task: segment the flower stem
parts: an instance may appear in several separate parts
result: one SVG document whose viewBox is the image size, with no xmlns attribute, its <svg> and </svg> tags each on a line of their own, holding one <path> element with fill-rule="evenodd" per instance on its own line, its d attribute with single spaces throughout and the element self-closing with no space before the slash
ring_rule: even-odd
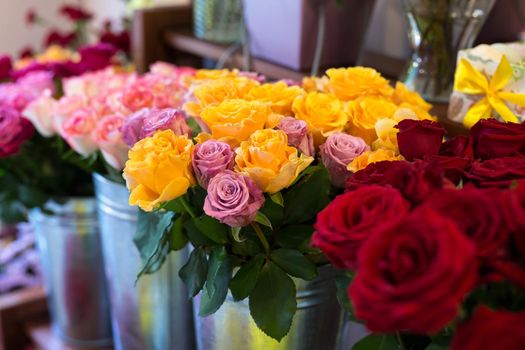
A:
<svg viewBox="0 0 525 350">
<path fill-rule="evenodd" d="M 395 332 L 396 337 L 399 344 L 401 350 L 405 350 L 406 349 L 404 345 L 404 343 L 401 336 L 400 332 Z"/>
<path fill-rule="evenodd" d="M 266 253 L 269 254 L 270 252 L 270 247 L 268 242 L 261 228 L 257 222 L 252 222 L 251 224 L 255 231 L 264 248 Z"/>
<path fill-rule="evenodd" d="M 189 204 L 184 196 L 181 196 L 177 199 L 186 211 L 192 218 L 196 218 L 197 216 L 195 213 L 195 212 L 191 206 Z"/>
</svg>

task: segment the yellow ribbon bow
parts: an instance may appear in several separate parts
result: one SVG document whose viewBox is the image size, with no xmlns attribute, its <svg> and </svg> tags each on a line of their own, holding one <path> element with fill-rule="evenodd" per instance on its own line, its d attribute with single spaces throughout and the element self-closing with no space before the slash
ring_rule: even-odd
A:
<svg viewBox="0 0 525 350">
<path fill-rule="evenodd" d="M 473 95 L 485 95 L 482 99 L 477 102 L 470 108 L 465 117 L 463 123 L 467 127 L 471 127 L 481 119 L 491 118 L 490 117 L 494 109 L 506 122 L 519 122 L 517 117 L 510 109 L 505 102 L 506 101 L 525 107 L 525 94 L 523 94 L 501 91 L 508 83 L 512 77 L 512 68 L 507 58 L 503 55 L 499 64 L 490 82 L 485 75 L 478 70 L 466 59 L 461 59 L 455 73 L 455 77 L 454 90 L 463 93 Z"/>
</svg>

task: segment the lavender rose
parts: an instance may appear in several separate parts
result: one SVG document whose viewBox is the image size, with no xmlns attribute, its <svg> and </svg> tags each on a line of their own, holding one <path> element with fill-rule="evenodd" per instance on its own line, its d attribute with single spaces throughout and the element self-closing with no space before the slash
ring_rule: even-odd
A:
<svg viewBox="0 0 525 350">
<path fill-rule="evenodd" d="M 334 133 L 329 136 L 324 144 L 320 146 L 321 160 L 329 172 L 332 184 L 337 187 L 344 188 L 347 177 L 350 173 L 347 169 L 347 165 L 355 158 L 365 152 L 370 150 L 370 148 L 362 138 L 353 136 L 343 133 Z"/>
<path fill-rule="evenodd" d="M 192 162 L 193 169 L 198 182 L 203 188 L 208 188 L 209 181 L 217 174 L 225 170 L 232 170 L 234 163 L 234 154 L 231 148 L 227 143 L 213 140 L 209 140 L 195 146 Z"/>
<path fill-rule="evenodd" d="M 150 114 L 150 109 L 144 108 L 133 114 L 125 120 L 124 124 L 121 128 L 121 131 L 124 142 L 131 148 L 137 142 L 145 137 L 144 134 L 143 127 L 146 116 Z"/>
<path fill-rule="evenodd" d="M 284 131 L 288 137 L 288 142 L 291 146 L 295 147 L 304 154 L 308 156 L 313 156 L 315 153 L 312 134 L 309 132 L 308 127 L 306 122 L 302 120 L 296 119 L 292 117 L 285 117 L 280 120 L 277 129 Z"/>
<path fill-rule="evenodd" d="M 178 135 L 186 135 L 191 138 L 192 134 L 191 129 L 186 122 L 185 115 L 183 111 L 171 108 L 157 110 L 157 109 L 152 110 L 149 115 L 148 114 L 144 120 L 143 131 L 145 137 L 151 136 L 158 130 L 164 130 L 171 129 Z"/>
<path fill-rule="evenodd" d="M 232 227 L 241 227 L 250 224 L 255 218 L 258 211 L 262 206 L 264 202 L 264 197 L 262 192 L 250 178 L 244 175 L 228 170 L 226 170 L 211 179 L 208 186 L 208 194 L 204 203 L 204 212 L 208 215 Z"/>
</svg>

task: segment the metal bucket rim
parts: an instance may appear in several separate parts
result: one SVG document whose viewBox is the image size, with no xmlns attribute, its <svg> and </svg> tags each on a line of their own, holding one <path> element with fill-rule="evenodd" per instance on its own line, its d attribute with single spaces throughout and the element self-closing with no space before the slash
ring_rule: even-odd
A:
<svg viewBox="0 0 525 350">
<path fill-rule="evenodd" d="M 103 194 L 104 191 L 97 190 L 97 185 L 96 188 L 96 195 L 97 205 L 99 209 L 111 216 L 120 218 L 126 220 L 133 221 L 137 220 L 136 214 L 138 213 L 137 209 L 128 205 L 122 205 Z M 95 183 L 99 183 L 105 186 L 110 186 L 113 188 L 120 190 L 125 190 L 127 193 L 127 189 L 124 185 L 110 180 L 98 173 L 94 173 L 93 176 Z"/>
</svg>

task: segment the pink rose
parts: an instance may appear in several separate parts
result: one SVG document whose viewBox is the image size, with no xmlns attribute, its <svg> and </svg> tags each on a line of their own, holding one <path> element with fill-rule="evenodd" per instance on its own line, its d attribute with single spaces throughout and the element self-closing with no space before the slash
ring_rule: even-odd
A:
<svg viewBox="0 0 525 350">
<path fill-rule="evenodd" d="M 92 108 L 85 107 L 77 110 L 66 120 L 62 126 L 61 132 L 61 136 L 66 140 L 73 150 L 84 156 L 88 156 L 96 151 L 98 147 L 92 136 L 92 133 L 96 126 L 97 122 L 97 116 L 95 112 Z"/>
<path fill-rule="evenodd" d="M 250 224 L 255 218 L 259 209 L 261 208 L 264 202 L 264 196 L 262 192 L 250 178 L 244 175 L 227 170 L 211 179 L 208 186 L 208 193 L 204 205 L 204 212 L 208 215 L 232 227 L 241 227 Z"/>
<path fill-rule="evenodd" d="M 347 177 L 351 174 L 347 169 L 347 165 L 353 161 L 357 157 L 366 151 L 370 151 L 370 148 L 362 138 L 353 136 L 343 133 L 334 133 L 329 136 L 324 144 L 320 146 L 320 152 L 323 163 L 329 172 L 332 184 L 337 187 L 344 189 Z"/>
<path fill-rule="evenodd" d="M 107 163 L 117 170 L 123 169 L 126 161 L 127 161 L 129 148 L 123 140 L 120 129 L 124 123 L 124 117 L 120 115 L 109 115 L 102 118 L 98 123 L 92 135 L 94 140 L 100 149 L 103 156 Z"/>
<path fill-rule="evenodd" d="M 195 146 L 194 155 L 192 160 L 192 164 L 194 172 L 199 184 L 204 188 L 207 188 L 210 180 L 219 173 L 225 170 L 232 170 L 234 163 L 234 156 L 233 152 L 228 144 L 223 142 L 213 140 L 209 140 Z"/>
<path fill-rule="evenodd" d="M 4 106 L 0 106 L 0 158 L 14 155 L 18 153 L 23 143 L 33 135 L 34 130 L 30 122 L 22 118 L 17 110 Z"/>
<path fill-rule="evenodd" d="M 157 131 L 170 129 L 178 135 L 187 135 L 190 139 L 192 135 L 191 129 L 186 122 L 185 114 L 180 110 L 170 108 L 159 110 L 151 110 L 149 114 L 145 117 L 143 126 L 144 138 L 153 135 Z"/>
<path fill-rule="evenodd" d="M 62 128 L 64 123 L 75 111 L 86 107 L 84 100 L 80 95 L 73 95 L 71 96 L 65 96 L 61 98 L 58 102 L 55 107 L 54 113 L 55 115 L 53 121 L 54 128 L 57 132 L 61 133 Z"/>
<path fill-rule="evenodd" d="M 54 112 L 57 102 L 51 95 L 49 92 L 43 94 L 37 99 L 33 101 L 26 107 L 22 113 L 22 116 L 30 121 L 36 129 L 38 133 L 45 137 L 53 136 L 56 132 L 53 124 Z"/>
<path fill-rule="evenodd" d="M 302 120 L 296 119 L 292 117 L 285 117 L 280 120 L 277 129 L 284 131 L 288 137 L 288 142 L 291 146 L 295 147 L 300 151 L 305 154 L 309 156 L 313 156 L 315 154 L 315 150 L 313 142 L 313 138 L 311 132 L 309 132 L 308 127 L 306 122 Z"/>
<path fill-rule="evenodd" d="M 134 144 L 145 137 L 143 129 L 144 121 L 146 117 L 150 112 L 151 109 L 145 108 L 136 112 L 126 119 L 121 129 L 122 135 L 124 141 L 129 147 L 133 147 Z"/>
</svg>

